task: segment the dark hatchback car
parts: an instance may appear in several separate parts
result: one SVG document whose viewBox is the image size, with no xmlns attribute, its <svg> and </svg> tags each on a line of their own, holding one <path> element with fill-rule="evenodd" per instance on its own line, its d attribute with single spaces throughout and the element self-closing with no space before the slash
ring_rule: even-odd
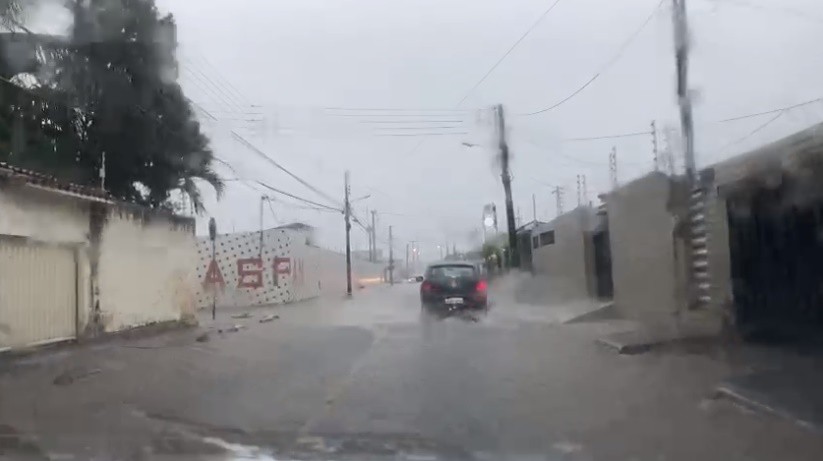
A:
<svg viewBox="0 0 823 461">
<path fill-rule="evenodd" d="M 482 272 L 477 265 L 468 262 L 462 263 L 458 262 L 435 263 L 427 267 L 420 289 L 421 306 L 425 308 L 463 308 L 486 309 L 488 305 L 487 282 Z"/>
</svg>

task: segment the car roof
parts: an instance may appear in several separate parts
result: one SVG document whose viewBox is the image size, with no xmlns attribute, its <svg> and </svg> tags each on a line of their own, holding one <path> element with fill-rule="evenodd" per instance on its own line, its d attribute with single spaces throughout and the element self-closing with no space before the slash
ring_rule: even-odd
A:
<svg viewBox="0 0 823 461">
<path fill-rule="evenodd" d="M 475 267 L 476 263 L 468 261 L 440 261 L 442 262 L 431 263 L 426 267 L 428 268 L 438 267 L 451 266 Z"/>
</svg>

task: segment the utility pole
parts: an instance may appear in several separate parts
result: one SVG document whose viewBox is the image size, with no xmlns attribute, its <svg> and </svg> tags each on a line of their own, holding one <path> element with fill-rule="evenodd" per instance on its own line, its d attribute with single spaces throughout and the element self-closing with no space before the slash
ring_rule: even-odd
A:
<svg viewBox="0 0 823 461">
<path fill-rule="evenodd" d="M 688 289 L 686 302 L 689 307 L 703 307 L 712 302 L 709 265 L 709 251 L 707 226 L 706 191 L 698 181 L 694 148 L 694 133 L 691 96 L 688 81 L 689 47 L 689 34 L 687 18 L 686 0 L 673 0 L 673 22 L 677 79 L 677 92 L 683 141 L 686 181 L 688 189 L 688 201 L 683 205 L 684 212 L 680 213 L 680 221 L 688 225 L 679 232 L 686 234 L 688 243 L 686 259 L 689 277 Z"/>
<path fill-rule="evenodd" d="M 263 236 L 264 231 L 263 214 L 264 214 L 263 207 L 264 202 L 268 197 L 265 195 L 261 195 L 260 199 L 259 208 L 259 256 L 262 260 L 263 253 L 264 235 Z"/>
<path fill-rule="evenodd" d="M 347 169 L 344 174 L 344 209 L 345 231 L 346 257 L 346 270 L 347 292 L 347 296 L 352 296 L 351 258 L 351 248 L 350 233 L 351 227 L 350 218 L 351 214 L 350 205 L 350 173 Z"/>
<path fill-rule="evenodd" d="M 371 261 L 374 262 L 377 260 L 377 251 L 376 228 L 376 210 L 371 210 L 371 237 L 373 244 L 372 248 Z"/>
<path fill-rule="evenodd" d="M 510 267 L 519 267 L 519 253 L 517 249 L 517 242 L 514 211 L 511 187 L 511 179 L 509 159 L 509 148 L 506 138 L 505 117 L 502 103 L 496 106 L 497 132 L 499 147 L 499 152 L 501 163 L 501 177 L 504 189 L 509 246 L 509 251 Z"/>
<path fill-rule="evenodd" d="M 536 208 L 536 199 L 535 194 L 532 194 L 533 215 L 533 220 L 536 224 L 537 221 Z"/>
<path fill-rule="evenodd" d="M 613 146 L 609 157 L 609 170 L 612 188 L 616 189 L 618 185 L 617 160 L 617 155 L 616 146 Z"/>
<path fill-rule="evenodd" d="M 578 174 L 576 178 L 577 180 L 577 204 L 579 207 L 582 203 L 582 180 L 581 175 Z"/>
<path fill-rule="evenodd" d="M 409 243 L 406 244 L 405 261 L 405 270 L 407 275 L 410 274 L 409 270 Z"/>
<path fill-rule="evenodd" d="M 563 215 L 563 190 L 560 186 L 556 186 L 553 192 L 556 198 L 556 210 L 557 216 Z"/>
<path fill-rule="evenodd" d="M 656 123 L 653 119 L 650 125 L 651 127 L 652 144 L 653 160 L 654 171 L 659 171 L 659 167 L 660 161 L 659 156 Z"/>
<path fill-rule="evenodd" d="M 586 176 L 585 174 L 581 176 L 582 180 L 582 190 L 583 204 L 588 206 L 589 202 L 588 198 L 587 185 Z"/>
<path fill-rule="evenodd" d="M 394 285 L 394 276 L 393 271 L 394 271 L 393 248 L 393 240 L 392 227 L 390 224 L 388 231 L 389 256 L 389 277 L 390 285 Z"/>
<path fill-rule="evenodd" d="M 367 234 L 368 242 L 368 258 L 367 258 L 369 262 L 372 262 L 373 250 L 372 232 L 371 227 L 367 226 L 366 226 L 365 230 Z M 368 217 L 370 213 L 368 209 L 366 211 L 367 218 Z"/>
<path fill-rule="evenodd" d="M 101 165 L 99 173 L 100 181 L 101 185 L 101 189 L 105 191 L 106 166 L 106 154 L 104 150 L 101 154 Z"/>
<path fill-rule="evenodd" d="M 517 208 L 516 217 L 516 223 L 517 227 L 520 227 L 522 224 L 522 216 L 521 212 L 520 207 Z"/>
<path fill-rule="evenodd" d="M 673 12 L 675 52 L 677 77 L 677 93 L 680 111 L 681 127 L 683 134 L 685 165 L 686 175 L 693 185 L 696 178 L 696 163 L 694 155 L 694 139 L 691 95 L 689 94 L 688 77 L 689 50 L 688 35 L 688 27 L 685 0 L 673 0 Z"/>
</svg>

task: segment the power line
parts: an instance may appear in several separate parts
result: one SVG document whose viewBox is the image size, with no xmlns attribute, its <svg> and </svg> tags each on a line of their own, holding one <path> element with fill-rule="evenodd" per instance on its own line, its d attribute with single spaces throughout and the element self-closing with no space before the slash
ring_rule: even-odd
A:
<svg viewBox="0 0 823 461">
<path fill-rule="evenodd" d="M 448 117 L 454 117 L 458 114 L 444 114 L 440 115 L 436 114 L 414 113 L 342 113 L 338 114 L 332 113 L 333 114 L 326 114 L 333 117 L 381 117 L 390 118 L 413 117 L 435 117 L 435 121 L 440 121 L 439 118 Z"/>
<path fill-rule="evenodd" d="M 188 70 L 190 73 L 195 74 L 194 73 L 198 74 L 207 82 L 230 101 L 229 104 L 234 104 L 234 106 L 242 111 L 244 104 L 239 104 L 236 99 L 232 100 L 232 96 L 228 94 L 223 86 L 216 83 L 207 75 L 194 64 L 191 60 L 184 57 L 183 59 L 189 63 L 189 66 L 183 66 L 184 70 Z"/>
<path fill-rule="evenodd" d="M 222 80 L 225 85 L 232 91 L 235 96 L 235 99 L 241 100 L 245 100 L 250 106 L 254 106 L 249 98 L 248 98 L 241 92 L 229 81 L 225 78 L 222 75 L 216 68 L 207 58 L 206 56 L 199 52 L 197 52 L 203 62 L 212 70 L 213 74 L 218 80 Z"/>
<path fill-rule="evenodd" d="M 275 223 L 279 225 L 282 224 L 277 217 L 272 205 L 271 200 L 266 200 L 273 219 L 275 222 Z"/>
<path fill-rule="evenodd" d="M 427 109 L 421 108 L 417 109 L 413 108 L 384 108 L 362 107 L 353 107 L 349 108 L 345 107 L 324 107 L 323 110 L 330 111 L 339 111 L 348 112 L 352 111 L 369 112 L 416 112 L 420 113 L 439 112 L 447 112 L 452 114 L 457 113 L 467 113 L 471 111 L 464 109 Z M 383 115 L 381 114 L 369 114 L 372 115 Z"/>
<path fill-rule="evenodd" d="M 709 123 L 723 123 L 751 118 L 766 115 L 785 112 L 797 108 L 819 102 L 823 102 L 823 97 L 783 107 L 760 112 L 741 115 L 713 121 Z M 634 132 L 616 133 L 616 134 L 581 137 L 561 138 L 557 142 L 578 142 L 600 140 L 645 136 L 650 135 L 651 131 L 636 131 Z"/>
<path fill-rule="evenodd" d="M 389 124 L 412 123 L 462 123 L 466 120 L 360 120 L 359 123 L 370 124 Z M 434 127 L 437 128 L 437 126 Z"/>
<path fill-rule="evenodd" d="M 427 126 L 398 127 L 396 126 L 388 127 L 372 128 L 375 130 L 420 130 L 443 129 L 450 129 L 461 128 L 463 125 L 451 125 L 447 126 Z"/>
<path fill-rule="evenodd" d="M 818 98 L 784 107 L 769 110 L 761 112 L 755 113 L 732 117 L 715 121 L 717 123 L 722 123 L 739 120 L 765 115 L 781 112 L 812 104 L 823 101 L 823 98 Z"/>
<path fill-rule="evenodd" d="M 338 201 L 322 191 L 307 182 L 281 165 L 270 157 L 264 152 L 252 144 L 243 137 L 232 130 L 231 133 L 233 137 L 246 147 L 266 161 L 287 174 L 291 177 L 299 182 L 303 185 L 317 194 L 328 200 L 332 203 L 337 204 Z"/>
<path fill-rule="evenodd" d="M 376 134 L 373 136 L 382 137 L 410 137 L 433 136 L 458 135 L 465 135 L 469 132 L 455 132 L 441 133 L 433 132 L 431 133 L 403 133 L 381 134 Z M 419 148 L 419 144 L 416 148 L 411 151 L 408 155 L 410 155 Z"/>
<path fill-rule="evenodd" d="M 561 139 L 562 142 L 576 142 L 585 141 L 600 140 L 622 138 L 642 136 L 646 136 L 650 135 L 650 131 L 643 131 L 641 132 L 633 132 L 617 134 L 610 135 L 594 136 L 588 137 L 566 138 Z"/>
<path fill-rule="evenodd" d="M 558 107 L 571 99 L 584 90 L 604 73 L 620 59 L 629 46 L 653 19 L 665 0 L 660 0 L 651 13 L 644 21 L 622 44 L 618 49 L 616 54 L 587 81 L 583 85 L 566 97 L 557 102 L 552 105 L 532 112 L 515 114 L 519 116 L 531 116 L 546 112 Z"/>
<path fill-rule="evenodd" d="M 465 101 L 490 75 L 528 35 L 541 23 L 560 1 L 561 0 L 555 0 L 538 18 L 511 46 L 488 70 L 467 92 L 457 104 L 458 107 L 462 105 Z"/>
<path fill-rule="evenodd" d="M 269 190 L 286 196 L 299 201 L 321 208 L 337 212 L 342 212 L 342 210 L 329 206 L 307 199 L 300 197 L 290 193 L 286 192 L 274 187 L 267 184 L 259 180 L 254 180 L 256 183 Z"/>
<path fill-rule="evenodd" d="M 231 112 L 236 113 L 236 109 L 232 108 L 232 103 L 218 92 L 211 87 L 202 76 L 196 74 L 186 66 L 180 66 L 184 71 L 188 73 L 191 77 L 188 81 L 193 84 L 211 98 L 214 101 L 223 107 L 227 107 Z"/>
<path fill-rule="evenodd" d="M 765 128 L 782 116 L 785 112 L 780 110 L 775 116 L 771 118 L 767 121 L 759 126 L 749 133 L 725 145 L 717 151 L 723 151 L 734 145 L 735 145 L 749 138 Z"/>
</svg>

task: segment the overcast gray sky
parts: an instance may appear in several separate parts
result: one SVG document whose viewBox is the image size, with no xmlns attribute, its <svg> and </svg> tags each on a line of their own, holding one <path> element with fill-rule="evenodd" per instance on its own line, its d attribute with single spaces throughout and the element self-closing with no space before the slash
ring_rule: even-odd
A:
<svg viewBox="0 0 823 461">
<path fill-rule="evenodd" d="M 394 225 L 398 250 L 410 239 L 424 242 L 424 257 L 435 254 L 436 244 L 450 240 L 465 248 L 473 231 L 479 228 L 483 203 L 497 202 L 502 224 L 502 189 L 493 159 L 488 107 L 498 102 L 506 105 L 513 159 L 514 200 L 525 221 L 532 219 L 531 194 L 537 197 L 537 219 L 555 217 L 555 204 L 549 185 L 564 186 L 566 210 L 576 204 L 576 174 L 586 174 L 590 200 L 609 188 L 608 152 L 617 147 L 619 180 L 623 183 L 652 169 L 651 136 L 568 143 L 563 139 L 643 131 L 656 119 L 659 127 L 678 123 L 674 94 L 674 71 L 670 1 L 650 0 L 562 0 L 461 105 L 457 103 L 555 0 L 157 0 L 161 9 L 174 13 L 179 27 L 181 79 L 188 96 L 219 120 L 200 114 L 218 156 L 232 164 L 242 178 L 259 180 L 311 200 L 326 201 L 231 139 L 230 130 L 237 131 L 290 170 L 333 196 L 342 196 L 344 169 L 351 169 L 353 196 L 372 195 L 356 205 L 357 214 L 365 219 L 367 208 L 381 211 L 379 240 L 386 240 L 386 226 Z M 697 162 L 702 166 L 779 138 L 823 120 L 823 102 L 788 111 L 770 123 L 773 114 L 724 123 L 715 120 L 782 107 L 822 96 L 823 54 L 816 49 L 823 40 L 823 5 L 817 0 L 688 0 L 693 42 L 692 79 L 696 95 Z M 219 204 L 209 195 L 209 214 L 198 222 L 201 231 L 209 215 L 215 216 L 222 231 L 258 229 L 259 192 L 233 181 Z M 341 216 L 287 206 L 285 199 L 272 205 L 279 222 L 303 221 L 320 227 L 322 244 L 340 249 L 343 241 Z M 416 126 L 458 126 L 444 131 L 468 134 L 437 136 L 374 136 L 378 133 L 431 133 Z M 551 106 L 573 92 L 612 62 L 592 84 L 558 108 L 533 116 L 518 115 Z M 403 109 L 361 117 L 372 112 L 324 110 L 330 107 Z M 354 230 L 355 247 L 366 248 L 365 233 Z M 413 109 L 414 118 L 389 117 Z M 265 226 L 276 224 L 266 206 Z M 624 47 L 651 14 L 652 20 Z M 473 149 L 461 145 L 463 140 L 480 145 Z M 424 124 L 393 122 L 420 119 Z M 431 123 L 452 118 L 456 123 Z"/>
</svg>

